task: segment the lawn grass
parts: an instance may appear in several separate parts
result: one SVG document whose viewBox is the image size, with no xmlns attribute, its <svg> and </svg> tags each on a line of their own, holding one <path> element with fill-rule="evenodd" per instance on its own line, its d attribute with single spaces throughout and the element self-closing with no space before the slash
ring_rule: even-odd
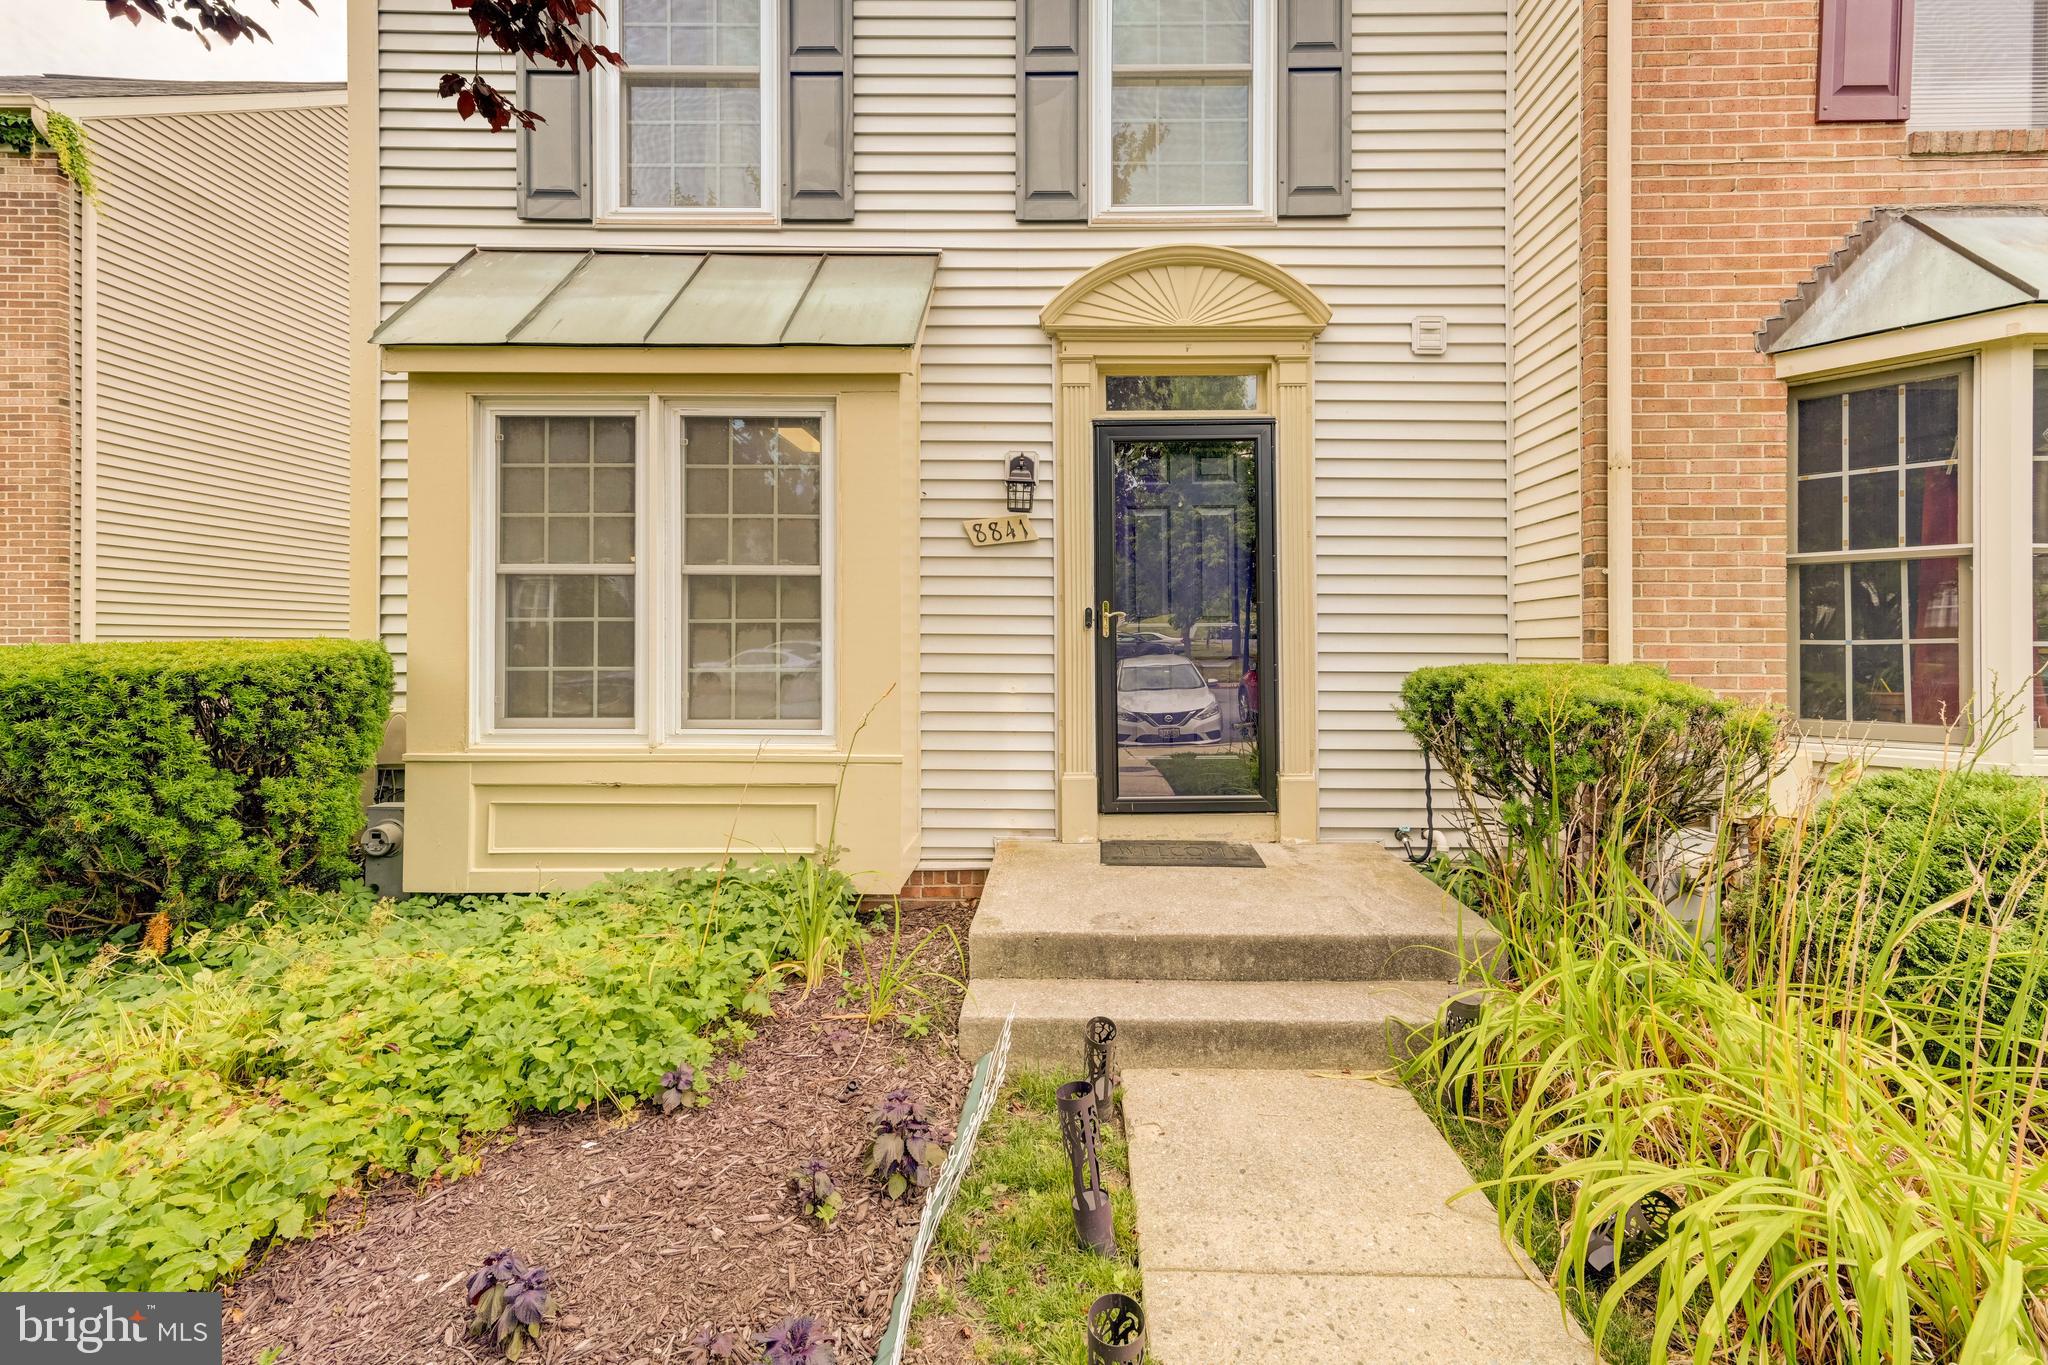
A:
<svg viewBox="0 0 2048 1365">
<path fill-rule="evenodd" d="M 1254 756 L 1248 753 L 1201 754 L 1177 753 L 1148 760 L 1162 775 L 1176 796 L 1241 795 L 1258 791 L 1258 778 Z"/>
<path fill-rule="evenodd" d="M 1411 1093 L 1479 1184 L 1499 1179 L 1503 1170 L 1502 1129 L 1496 1125 L 1448 1112 L 1426 1084 L 1410 1084 Z M 1654 1298 L 1639 1291 L 1631 1295 L 1611 1322 L 1598 1356 L 1609 1365 L 1649 1365 L 1653 1358 Z M 1555 1269 L 1570 1209 L 1560 1200 L 1548 1197 L 1543 1206 L 1548 1214 L 1533 1221 L 1525 1251 L 1547 1276 Z M 1585 1301 L 1574 1291 L 1566 1295 L 1575 1316 L 1590 1334 L 1599 1300 Z"/>
<path fill-rule="evenodd" d="M 1076 1241 L 1070 1208 L 1071 1182 L 1055 1105 L 1056 1077 L 1013 1074 L 974 1151 L 972 1164 L 939 1230 L 915 1316 L 919 1335 L 971 1331 L 975 1359 L 999 1365 L 1086 1365 L 1085 1312 L 1094 1299 L 1111 1291 L 1140 1296 L 1134 1206 L 1128 1181 L 1126 1145 L 1113 1123 L 1102 1128 L 1104 1181 L 1110 1187 L 1120 1254 L 1114 1260 L 1083 1251 Z"/>
</svg>

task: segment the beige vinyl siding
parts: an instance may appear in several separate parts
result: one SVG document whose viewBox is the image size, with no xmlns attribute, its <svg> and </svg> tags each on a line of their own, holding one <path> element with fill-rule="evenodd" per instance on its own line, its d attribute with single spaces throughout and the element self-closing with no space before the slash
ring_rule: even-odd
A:
<svg viewBox="0 0 2048 1365">
<path fill-rule="evenodd" d="M 95 116 L 86 121 L 102 200 L 89 226 L 91 423 L 84 533 L 83 629 L 94 639 L 344 635 L 349 628 L 345 111 L 331 105 L 278 109 Z"/>
<path fill-rule="evenodd" d="M 1529 660 L 1575 660 L 1581 657 L 1580 455 L 1578 302 L 1581 0 L 1517 0 L 1515 82 L 1513 91 L 1511 261 L 1513 335 L 1511 389 L 1512 418 L 1513 630 L 1517 657 Z"/>
<path fill-rule="evenodd" d="M 462 127 L 431 89 L 441 70 L 469 68 L 474 37 L 438 0 L 381 0 L 381 303 L 387 314 L 473 245 L 658 243 L 734 247 L 937 247 L 943 254 L 923 347 L 921 372 L 923 864 L 934 867 L 986 864 L 994 838 L 1054 832 L 1054 537 L 996 556 L 977 554 L 961 536 L 959 520 L 1001 509 L 1004 452 L 1029 449 L 1054 480 L 1052 349 L 1036 318 L 1055 293 L 1098 263 L 1151 244 L 1198 241 L 1248 250 L 1295 274 L 1336 311 L 1317 349 L 1317 590 L 1323 834 L 1374 839 L 1419 815 L 1419 759 L 1391 712 L 1401 677 L 1417 664 L 1507 655 L 1506 422 L 1506 253 L 1507 23 L 1504 0 L 1439 0 L 1419 14 L 1412 0 L 1356 0 L 1354 218 L 1277 224 L 1096 227 L 1018 224 L 1014 186 L 1015 0 L 855 0 L 855 225 L 778 230 L 527 225 L 514 218 L 513 141 Z M 385 633 L 402 650 L 404 627 L 404 384 L 387 378 L 382 392 Z M 1409 353 L 1409 319 L 1425 312 L 1451 318 L 1451 354 L 1426 361 Z"/>
</svg>

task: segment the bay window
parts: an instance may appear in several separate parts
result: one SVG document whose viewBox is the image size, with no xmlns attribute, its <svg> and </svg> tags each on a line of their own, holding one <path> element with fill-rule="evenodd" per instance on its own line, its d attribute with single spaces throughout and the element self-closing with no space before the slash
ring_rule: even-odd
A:
<svg viewBox="0 0 2048 1365">
<path fill-rule="evenodd" d="M 765 211 L 772 203 L 764 147 L 772 145 L 769 90 L 763 75 L 773 70 L 763 0 L 619 0 L 620 46 L 627 63 L 618 76 L 622 144 L 619 200 L 625 208 Z"/>
<path fill-rule="evenodd" d="M 1792 691 L 1798 716 L 1807 721 L 1900 737 L 1937 737 L 1963 715 L 1969 669 L 1966 601 L 1970 575 L 1968 374 L 1962 369 L 1914 372 L 1795 392 L 1793 407 L 1792 551 L 1788 560 L 1794 634 Z"/>
<path fill-rule="evenodd" d="M 488 698 L 478 706 L 483 729 L 500 737 L 591 736 L 652 741 L 717 734 L 823 733 L 829 713 L 829 418 L 823 410 L 781 412 L 749 406 L 714 411 L 641 403 L 633 409 L 484 409 L 486 548 Z"/>
</svg>

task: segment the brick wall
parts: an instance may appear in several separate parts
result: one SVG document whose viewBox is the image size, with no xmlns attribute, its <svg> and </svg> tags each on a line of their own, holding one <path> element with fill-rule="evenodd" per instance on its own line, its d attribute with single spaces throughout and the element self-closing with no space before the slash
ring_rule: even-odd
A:
<svg viewBox="0 0 2048 1365">
<path fill-rule="evenodd" d="M 0 148 L 0 645 L 69 639 L 71 618 L 72 480 L 75 417 L 73 397 L 72 294 L 76 193 L 48 153 L 29 158 Z"/>
<path fill-rule="evenodd" d="M 1725 693 L 1782 700 L 1785 686 L 1786 393 L 1754 346 L 1752 332 L 1875 206 L 2048 201 L 2048 155 L 2023 136 L 1911 137 L 1897 124 L 1817 124 L 1814 119 L 1818 0 L 1636 0 L 1634 503 L 1637 653 Z M 1604 657 L 1605 605 L 1589 566 L 1604 563 L 1604 397 L 1596 387 L 1604 361 L 1604 317 L 1588 309 L 1585 404 L 1589 658 Z M 1602 149 L 1587 148 L 1587 285 L 1604 269 Z M 1603 121 L 1604 55 L 1589 52 L 1583 95 L 1589 129 Z M 1587 32 L 1604 34 L 1604 0 L 1588 0 Z"/>
</svg>

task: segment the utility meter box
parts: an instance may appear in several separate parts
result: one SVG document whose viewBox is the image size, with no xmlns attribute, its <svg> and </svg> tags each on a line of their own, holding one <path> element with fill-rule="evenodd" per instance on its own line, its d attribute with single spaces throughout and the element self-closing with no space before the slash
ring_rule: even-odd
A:
<svg viewBox="0 0 2048 1365">
<path fill-rule="evenodd" d="M 373 893 L 381 897 L 400 898 L 403 894 L 404 803 L 372 804 L 366 808 L 366 823 L 357 843 L 363 860 L 365 881 Z"/>
</svg>

